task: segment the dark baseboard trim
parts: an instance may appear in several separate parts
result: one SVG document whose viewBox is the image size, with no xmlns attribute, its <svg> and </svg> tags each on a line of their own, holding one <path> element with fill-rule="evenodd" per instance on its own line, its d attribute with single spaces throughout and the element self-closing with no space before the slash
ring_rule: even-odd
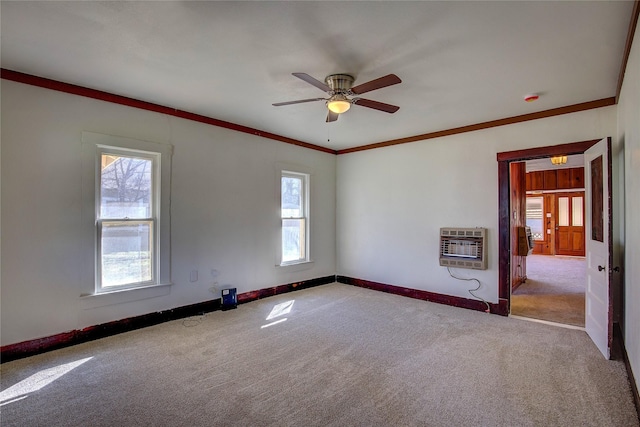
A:
<svg viewBox="0 0 640 427">
<path fill-rule="evenodd" d="M 80 330 L 75 330 L 46 337 L 4 346 L 0 348 L 0 363 L 3 363 L 90 341 L 154 325 L 173 320 L 207 312 L 215 311 L 220 309 L 220 300 L 217 299 L 158 312 L 133 317 L 87 327 Z"/>
<path fill-rule="evenodd" d="M 386 284 L 343 276 L 337 276 L 336 280 L 341 283 L 398 295 L 452 306 L 485 312 L 488 309 L 484 302 L 477 300 L 435 293 L 393 285 Z M 500 299 L 498 304 L 489 303 L 490 309 L 490 313 L 508 316 L 507 300 Z"/>
<path fill-rule="evenodd" d="M 620 346 L 615 350 L 620 350 L 622 358 L 624 362 L 628 376 L 631 389 L 632 392 L 637 415 L 640 422 L 640 396 L 636 381 L 631 367 L 626 349 L 624 342 L 624 338 L 622 331 L 618 322 L 614 322 L 613 330 L 614 340 L 614 350 L 617 342 Z"/>
<path fill-rule="evenodd" d="M 221 309 L 220 299 L 216 299 L 167 310 L 138 316 L 88 327 L 81 330 L 75 330 L 51 336 L 4 346 L 0 347 L 0 363 L 3 363 L 90 341 L 174 320 L 216 311 Z M 335 282 L 337 277 L 333 275 L 249 292 L 240 294 L 237 297 L 240 304 L 275 295 Z"/>
<path fill-rule="evenodd" d="M 275 287 L 262 289 L 254 291 L 238 294 L 237 299 L 240 304 L 285 293 L 331 283 L 336 281 L 336 275 L 332 275 L 319 278 L 277 286 Z"/>
</svg>

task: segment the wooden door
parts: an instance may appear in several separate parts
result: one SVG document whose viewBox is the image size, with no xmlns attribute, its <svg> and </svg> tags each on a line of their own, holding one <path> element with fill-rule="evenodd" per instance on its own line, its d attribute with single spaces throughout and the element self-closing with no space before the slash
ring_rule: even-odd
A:
<svg viewBox="0 0 640 427">
<path fill-rule="evenodd" d="M 573 192 L 569 193 L 556 193 L 555 211 L 556 215 L 555 251 L 556 255 L 585 256 L 585 237 L 584 192 Z"/>
</svg>

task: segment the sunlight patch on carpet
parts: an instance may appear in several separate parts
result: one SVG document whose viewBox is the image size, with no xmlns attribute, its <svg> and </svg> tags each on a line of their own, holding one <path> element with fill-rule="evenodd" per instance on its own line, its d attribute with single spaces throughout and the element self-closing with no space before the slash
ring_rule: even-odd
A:
<svg viewBox="0 0 640 427">
<path fill-rule="evenodd" d="M 291 300 L 275 305 L 268 316 L 267 316 L 266 320 L 270 320 L 277 317 L 290 313 L 293 306 L 295 300 Z"/>
<path fill-rule="evenodd" d="M 0 406 L 26 398 L 29 394 L 37 391 L 43 388 L 77 367 L 92 359 L 91 357 L 83 359 L 43 370 L 38 372 L 10 387 L 0 393 Z"/>
<path fill-rule="evenodd" d="M 261 328 L 262 329 L 278 324 L 286 321 L 287 319 L 288 318 L 285 318 L 272 322 L 268 324 L 262 325 Z"/>
<path fill-rule="evenodd" d="M 277 304 L 274 306 L 269 314 L 266 318 L 267 321 L 290 313 L 294 304 L 295 300 L 290 300 L 285 302 Z M 281 323 L 287 320 L 287 318 L 283 318 L 261 326 L 261 330 L 262 329 Z"/>
</svg>

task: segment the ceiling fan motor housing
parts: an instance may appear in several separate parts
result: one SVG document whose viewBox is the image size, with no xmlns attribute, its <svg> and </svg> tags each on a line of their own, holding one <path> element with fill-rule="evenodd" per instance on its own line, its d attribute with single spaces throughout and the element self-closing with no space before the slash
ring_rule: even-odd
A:
<svg viewBox="0 0 640 427">
<path fill-rule="evenodd" d="M 345 93 L 349 92 L 355 80 L 353 76 L 345 74 L 333 74 L 335 75 L 330 75 L 325 78 L 325 83 L 333 90 L 334 94 Z"/>
</svg>

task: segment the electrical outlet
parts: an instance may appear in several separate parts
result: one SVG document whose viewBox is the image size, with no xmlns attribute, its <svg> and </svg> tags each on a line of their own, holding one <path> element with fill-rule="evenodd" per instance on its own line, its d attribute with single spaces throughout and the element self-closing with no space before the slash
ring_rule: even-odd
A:
<svg viewBox="0 0 640 427">
<path fill-rule="evenodd" d="M 190 281 L 192 282 L 196 282 L 198 279 L 198 270 L 192 270 L 190 273 Z"/>
</svg>

